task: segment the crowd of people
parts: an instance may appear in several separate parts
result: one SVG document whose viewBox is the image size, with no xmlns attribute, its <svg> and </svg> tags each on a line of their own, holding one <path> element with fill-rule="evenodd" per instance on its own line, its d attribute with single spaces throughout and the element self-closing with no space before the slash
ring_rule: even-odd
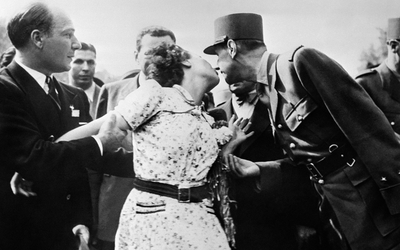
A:
<svg viewBox="0 0 400 250">
<path fill-rule="evenodd" d="M 144 27 L 137 35 L 133 58 L 139 69 L 127 73 L 120 81 L 105 83 L 96 77 L 96 47 L 91 43 L 78 40 L 72 20 L 64 10 L 42 3 L 33 3 L 10 19 L 6 29 L 13 47 L 2 53 L 0 75 L 0 197 L 4 202 L 0 202 L 0 249 L 52 250 L 166 249 L 303 250 L 400 249 L 400 151 L 400 31 L 400 18 L 389 18 L 387 36 L 388 57 L 379 65 L 353 78 L 334 60 L 318 50 L 301 46 L 282 54 L 276 54 L 266 50 L 262 16 L 252 13 L 234 13 L 217 18 L 214 23 L 214 42 L 202 52 L 218 57 L 218 69 L 214 68 L 196 52 L 180 47 L 174 32 L 162 26 Z M 211 91 L 220 81 L 219 74 L 224 77 L 230 93 L 222 103 L 215 103 Z M 58 81 L 54 74 L 68 71 L 68 82 Z"/>
</svg>

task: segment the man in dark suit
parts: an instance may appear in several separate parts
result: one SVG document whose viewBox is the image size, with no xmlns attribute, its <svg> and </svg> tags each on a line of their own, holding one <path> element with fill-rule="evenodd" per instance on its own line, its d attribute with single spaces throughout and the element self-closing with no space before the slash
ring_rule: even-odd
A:
<svg viewBox="0 0 400 250">
<path fill-rule="evenodd" d="M 55 139 L 70 130 L 91 120 L 89 113 L 89 104 L 83 91 L 57 81 L 51 74 L 69 70 L 74 51 L 80 48 L 80 44 L 74 34 L 74 28 L 70 19 L 64 12 L 41 3 L 34 3 L 15 15 L 8 24 L 8 34 L 17 51 L 14 61 L 0 72 L 0 197 L 2 201 L 0 205 L 0 249 L 50 249 L 78 249 L 78 236 L 87 242 L 89 236 L 87 229 L 91 222 L 91 211 L 89 186 L 85 167 L 98 165 L 103 151 L 109 151 L 119 144 L 125 134 L 117 130 L 111 121 L 95 136 L 69 142 L 54 143 Z M 9 184 L 16 171 L 21 178 L 33 181 L 32 191 L 37 196 L 27 197 L 13 194 Z"/>
<path fill-rule="evenodd" d="M 377 105 L 385 114 L 396 133 L 400 134 L 400 18 L 391 18 L 388 20 L 387 39 L 388 56 L 379 66 L 362 73 L 355 78 L 357 82 L 362 85 Z"/>
<path fill-rule="evenodd" d="M 252 177 L 233 180 L 233 197 L 237 203 L 234 213 L 234 218 L 236 229 L 236 249 L 241 250 L 247 249 L 255 250 L 259 249 L 282 250 L 299 249 L 297 242 L 305 239 L 296 238 L 298 228 L 303 233 L 315 233 L 315 230 L 300 224 L 308 220 L 304 218 L 296 218 L 297 207 L 293 199 L 303 202 L 307 200 L 312 203 L 317 201 L 311 196 L 311 184 L 304 187 L 305 194 L 310 194 L 310 198 L 304 195 L 288 198 L 293 194 L 285 192 L 285 185 L 290 185 L 297 189 L 308 180 L 308 176 L 297 168 L 290 168 L 283 186 L 274 187 L 275 193 L 266 196 L 256 191 L 257 177 Z M 284 157 L 282 149 L 275 143 L 266 105 L 259 101 L 254 82 L 243 81 L 228 85 L 233 96 L 217 108 L 210 110 L 210 114 L 217 120 L 224 120 L 229 121 L 233 115 L 239 118 L 247 119 L 251 122 L 250 131 L 254 131 L 254 135 L 245 141 L 235 150 L 234 155 L 252 161 L 263 161 L 276 160 Z M 316 207 L 310 206 L 309 226 L 316 226 L 316 218 L 311 218 L 312 210 L 316 216 Z M 287 200 L 291 200 L 292 204 L 289 208 Z"/>
<path fill-rule="evenodd" d="M 115 108 L 120 100 L 122 100 L 130 93 L 138 88 L 147 79 L 144 74 L 146 65 L 146 52 L 164 42 L 172 44 L 176 42 L 175 36 L 172 31 L 160 26 L 150 26 L 141 30 L 137 37 L 136 44 L 135 58 L 140 70 L 136 76 L 115 82 L 106 84 L 102 87 L 100 92 L 96 116 L 98 118 L 104 115 Z M 107 174 L 98 173 L 98 177 L 101 181 L 99 199 L 99 220 L 98 233 L 99 243 L 97 247 L 100 250 L 114 249 L 114 244 L 115 234 L 118 227 L 120 213 L 126 198 L 133 187 L 133 179 L 128 176 L 120 177 Z M 129 133 L 123 142 L 123 147 L 127 152 L 125 157 L 129 159 L 126 163 L 122 163 L 129 168 L 133 168 L 133 156 L 132 149 L 131 134 Z M 115 165 L 115 162 L 110 163 Z"/>
<path fill-rule="evenodd" d="M 400 174 L 400 144 L 387 119 L 362 87 L 354 81 L 340 65 L 319 51 L 301 46 L 286 53 L 278 55 L 267 52 L 263 39 L 262 19 L 260 15 L 248 13 L 237 13 L 218 18 L 215 22 L 215 43 L 204 50 L 205 53 L 218 55 L 218 65 L 225 76 L 228 84 L 245 80 L 256 82 L 261 101 L 267 104 L 274 133 L 276 139 L 287 154 L 287 158 L 280 161 L 252 162 L 229 155 L 228 164 L 238 176 L 260 176 L 261 190 L 266 190 L 273 182 L 281 181 L 281 172 L 275 170 L 281 168 L 283 161 L 309 172 L 320 198 L 320 215 L 325 222 L 328 243 L 326 249 L 400 249 Z"/>
<path fill-rule="evenodd" d="M 95 115 L 100 88 L 94 81 L 94 76 L 96 68 L 96 48 L 91 44 L 80 41 L 81 47 L 82 48 L 75 50 L 71 64 L 71 68 L 69 71 L 69 82 L 72 86 L 83 89 L 89 102 L 90 111 L 89 112 L 91 117 L 95 119 Z M 96 243 L 96 235 L 98 224 L 98 207 L 99 183 L 97 175 L 95 171 L 91 169 L 88 169 L 89 180 L 91 193 L 92 205 L 93 222 L 91 230 L 92 234 L 92 241 Z"/>
</svg>

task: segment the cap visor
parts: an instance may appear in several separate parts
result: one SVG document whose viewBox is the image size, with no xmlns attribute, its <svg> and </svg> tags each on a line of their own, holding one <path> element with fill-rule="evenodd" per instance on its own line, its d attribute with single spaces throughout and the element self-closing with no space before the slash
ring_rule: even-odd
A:
<svg viewBox="0 0 400 250">
<path fill-rule="evenodd" d="M 212 55 L 216 55 L 214 45 L 212 45 L 210 46 L 203 50 L 205 51 L 202 51 L 206 54 Z"/>
</svg>

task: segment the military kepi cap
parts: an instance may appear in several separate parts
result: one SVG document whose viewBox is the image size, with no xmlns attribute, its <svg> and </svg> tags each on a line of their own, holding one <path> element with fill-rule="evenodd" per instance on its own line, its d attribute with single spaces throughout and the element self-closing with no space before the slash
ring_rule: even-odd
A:
<svg viewBox="0 0 400 250">
<path fill-rule="evenodd" d="M 215 54 L 214 46 L 225 42 L 229 39 L 236 40 L 256 40 L 263 41 L 263 31 L 262 18 L 260 15 L 251 13 L 237 13 L 220 17 L 215 20 L 214 25 L 214 44 L 206 48 L 204 51 L 205 54 Z"/>
<path fill-rule="evenodd" d="M 388 22 L 387 39 L 388 40 L 395 39 L 400 40 L 400 18 L 389 18 Z"/>
</svg>

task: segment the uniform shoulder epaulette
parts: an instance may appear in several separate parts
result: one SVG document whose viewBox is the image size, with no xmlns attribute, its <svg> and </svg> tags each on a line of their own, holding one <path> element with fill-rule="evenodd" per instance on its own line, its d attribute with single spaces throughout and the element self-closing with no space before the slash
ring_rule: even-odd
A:
<svg viewBox="0 0 400 250">
<path fill-rule="evenodd" d="M 299 46 L 293 50 L 293 52 L 289 60 L 291 62 L 292 62 L 296 52 L 303 47 L 305 46 L 301 45 Z"/>
<path fill-rule="evenodd" d="M 356 79 L 360 77 L 372 74 L 376 74 L 377 72 L 375 68 L 371 68 L 373 69 L 368 69 L 362 72 L 354 78 L 356 78 Z"/>
</svg>

